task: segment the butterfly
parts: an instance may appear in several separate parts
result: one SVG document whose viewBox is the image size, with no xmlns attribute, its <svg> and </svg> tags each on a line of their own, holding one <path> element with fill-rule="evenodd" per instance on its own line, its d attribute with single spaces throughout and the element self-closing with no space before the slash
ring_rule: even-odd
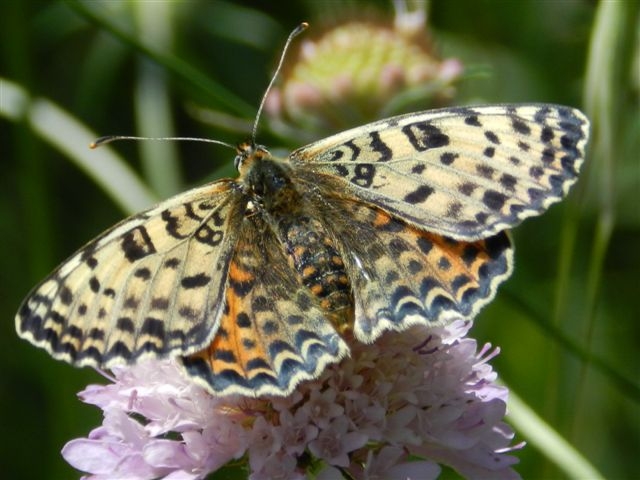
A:
<svg viewBox="0 0 640 480">
<path fill-rule="evenodd" d="M 76 365 L 106 368 L 150 358 L 177 358 L 188 375 L 215 395 L 289 395 L 300 382 L 317 378 L 327 366 L 349 355 L 349 341 L 373 342 L 386 330 L 402 331 L 414 325 L 444 325 L 456 319 L 472 319 L 512 271 L 512 247 L 505 231 L 562 199 L 578 177 L 588 136 L 588 120 L 579 110 L 546 103 L 449 108 L 401 115 L 348 130 L 298 149 L 285 158 L 273 157 L 265 147 L 249 142 L 239 145 L 235 159 L 238 178 L 220 180 L 186 191 L 116 225 L 77 251 L 29 294 L 16 315 L 17 334 L 56 357 Z"/>
</svg>

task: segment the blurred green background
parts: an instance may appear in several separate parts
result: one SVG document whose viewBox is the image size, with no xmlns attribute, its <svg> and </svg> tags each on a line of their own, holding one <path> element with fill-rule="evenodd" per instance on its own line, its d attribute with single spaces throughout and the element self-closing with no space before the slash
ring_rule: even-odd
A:
<svg viewBox="0 0 640 480">
<path fill-rule="evenodd" d="M 638 2 L 437 0 L 429 5 L 429 23 L 436 48 L 443 57 L 458 57 L 475 74 L 463 78 L 453 103 L 554 102 L 580 107 L 592 118 L 592 141 L 583 177 L 566 202 L 515 229 L 516 271 L 493 303 L 482 312 L 471 335 L 501 347 L 502 354 L 492 362 L 504 382 L 581 453 L 606 478 L 637 478 L 640 440 L 640 204 L 639 29 Z M 109 134 L 163 135 L 167 132 L 236 142 L 247 136 L 199 122 L 190 113 L 194 104 L 251 121 L 286 35 L 300 20 L 310 21 L 311 29 L 375 10 L 392 16 L 389 2 L 191 2 L 84 2 L 16 1 L 0 2 L 0 76 L 20 86 L 32 100 L 48 99 L 98 135 Z M 69 142 L 72 134 L 63 123 L 44 122 L 53 139 L 45 139 L 29 116 L 12 118 L 9 92 L 3 87 L 0 152 L 0 416 L 0 470 L 4 479 L 79 478 L 58 453 L 66 441 L 86 434 L 101 423 L 100 411 L 77 400 L 76 394 L 89 383 L 105 381 L 96 372 L 68 367 L 16 337 L 13 318 L 20 302 L 32 286 L 81 245 L 128 213 L 54 145 Z M 231 151 L 202 143 L 122 143 L 114 145 L 159 199 L 219 175 L 233 175 Z M 531 444 L 517 454 L 522 461 L 517 468 L 524 478 L 567 478 Z M 145 31 L 151 53 L 117 37 L 110 24 L 133 38 Z M 296 143 L 274 138 L 265 127 L 259 134 L 259 143 L 297 147 Z M 184 63 L 162 60 L 158 68 L 148 56 L 172 53 Z M 518 431 L 517 442 L 527 438 Z"/>
</svg>

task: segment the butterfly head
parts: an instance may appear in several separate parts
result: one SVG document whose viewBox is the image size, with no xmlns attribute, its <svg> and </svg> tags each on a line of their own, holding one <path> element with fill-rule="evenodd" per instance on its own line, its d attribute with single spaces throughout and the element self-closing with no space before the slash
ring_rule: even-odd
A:
<svg viewBox="0 0 640 480">
<path fill-rule="evenodd" d="M 247 141 L 239 144 L 236 148 L 237 153 L 233 163 L 241 176 L 244 176 L 251 168 L 254 164 L 265 158 L 269 158 L 272 156 L 264 146 L 255 144 L 252 142 Z"/>
<path fill-rule="evenodd" d="M 299 195 L 291 177 L 291 168 L 288 163 L 273 157 L 265 147 L 246 142 L 238 145 L 235 160 L 235 165 L 240 175 L 240 180 L 243 185 L 244 193 L 250 197 L 253 205 L 257 205 L 274 215 L 288 211 L 301 202 Z"/>
</svg>

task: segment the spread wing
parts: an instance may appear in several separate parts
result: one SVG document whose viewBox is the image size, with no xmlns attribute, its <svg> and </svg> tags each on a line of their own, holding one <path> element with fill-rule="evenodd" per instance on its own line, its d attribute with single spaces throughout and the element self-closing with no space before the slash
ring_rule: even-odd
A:
<svg viewBox="0 0 640 480">
<path fill-rule="evenodd" d="M 126 219 L 80 249 L 34 289 L 23 303 L 16 317 L 16 327 L 19 335 L 58 358 L 74 364 L 108 368 L 116 364 L 130 363 L 145 357 L 162 357 L 190 354 L 206 346 L 217 331 L 224 303 L 225 283 L 235 241 L 236 226 L 242 219 L 244 202 L 230 180 L 222 180 L 182 193 L 149 210 Z"/>
<path fill-rule="evenodd" d="M 339 189 L 340 183 L 329 176 L 316 176 L 298 178 L 308 186 L 308 198 L 321 220 L 332 233 L 351 283 L 354 306 L 354 331 L 356 338 L 365 343 L 373 342 L 386 330 L 402 331 L 413 325 L 444 325 L 455 319 L 472 320 L 481 308 L 494 298 L 498 286 L 512 273 L 513 251 L 507 234 L 503 232 L 479 240 L 469 241 L 456 240 L 423 230 L 372 205 L 349 198 Z"/>
<path fill-rule="evenodd" d="M 250 216 L 243 222 L 229 270 L 229 280 L 225 295 L 224 311 L 216 337 L 207 348 L 183 360 L 187 373 L 202 384 L 218 394 L 237 394 L 250 396 L 271 395 L 288 395 L 301 381 L 317 378 L 327 365 L 338 361 L 348 354 L 348 348 L 318 304 L 318 299 L 302 284 L 299 276 L 290 264 L 279 241 L 258 215 Z"/>
<path fill-rule="evenodd" d="M 298 168 L 333 176 L 341 180 L 344 189 L 359 198 L 424 229 L 454 238 L 473 240 L 487 237 L 518 224 L 525 218 L 539 214 L 563 198 L 576 180 L 584 158 L 584 150 L 588 135 L 588 121 L 580 111 L 567 107 L 542 104 L 524 104 L 442 109 L 394 117 L 340 133 L 297 150 L 291 154 L 290 160 Z"/>
</svg>

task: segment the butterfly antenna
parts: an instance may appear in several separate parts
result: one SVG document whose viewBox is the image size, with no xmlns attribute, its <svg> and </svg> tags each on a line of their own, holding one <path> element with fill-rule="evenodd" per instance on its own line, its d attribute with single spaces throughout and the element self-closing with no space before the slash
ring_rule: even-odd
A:
<svg viewBox="0 0 640 480">
<path fill-rule="evenodd" d="M 112 135 L 108 136 L 104 136 L 97 139 L 89 145 L 91 150 L 115 141 L 128 140 L 140 141 L 141 140 L 170 141 L 193 141 L 218 144 L 228 147 L 235 150 L 236 147 L 228 143 L 222 141 L 210 139 L 194 137 L 143 137 L 133 136 Z"/>
<path fill-rule="evenodd" d="M 144 137 L 115 135 L 101 137 L 97 139 L 89 145 L 91 149 L 94 149 L 116 141 L 127 140 L 132 140 L 136 141 L 145 140 L 168 141 L 194 141 L 218 144 L 236 150 L 237 147 L 228 143 L 217 140 L 193 137 Z M 266 99 L 281 69 L 288 49 L 293 39 L 305 30 L 310 25 L 306 22 L 301 22 L 290 34 L 285 44 L 276 69 L 262 98 L 254 121 L 251 137 L 251 144 L 255 147 L 255 140 L 257 132 L 257 128 Z"/>
<path fill-rule="evenodd" d="M 306 22 L 303 22 L 295 28 L 290 34 L 284 46 L 276 69 L 262 98 L 255 118 L 251 136 L 251 142 L 254 147 L 257 133 L 257 128 L 266 99 L 281 69 L 288 49 L 293 39 L 305 30 L 310 25 Z"/>
</svg>

